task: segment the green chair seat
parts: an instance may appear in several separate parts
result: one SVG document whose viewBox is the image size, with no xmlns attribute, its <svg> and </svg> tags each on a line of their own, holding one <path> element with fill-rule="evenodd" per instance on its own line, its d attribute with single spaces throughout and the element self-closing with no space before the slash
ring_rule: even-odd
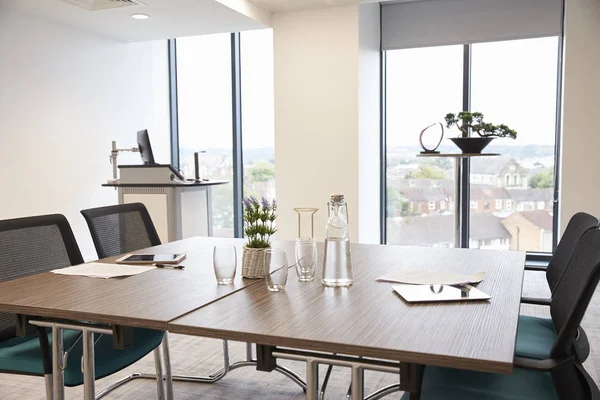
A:
<svg viewBox="0 0 600 400">
<path fill-rule="evenodd" d="M 29 375 L 44 375 L 42 357 L 38 334 L 34 333 L 27 336 L 21 337 L 14 337 L 0 342 L 0 371 L 11 371 Z M 69 347 L 77 338 L 80 332 L 71 330 L 64 330 L 63 339 L 65 348 Z M 52 343 L 52 338 L 49 332 L 48 338 L 51 349 Z"/>
<path fill-rule="evenodd" d="M 160 344 L 165 332 L 153 330 L 136 328 L 134 332 L 134 345 L 130 348 L 123 350 L 117 350 L 113 348 L 112 343 L 113 338 L 109 335 L 102 335 L 95 345 L 95 375 L 98 380 L 112 374 L 134 363 L 149 353 Z M 0 371 L 8 371 L 17 372 L 29 375 L 43 375 L 42 355 L 37 334 L 33 334 L 25 337 L 16 337 L 0 342 Z M 83 383 L 83 375 L 81 371 L 81 359 L 83 352 L 82 339 L 69 352 L 64 377 L 66 386 L 76 386 Z M 79 335 L 80 331 L 64 330 L 64 349 L 69 348 Z M 52 341 L 51 334 L 47 334 L 51 347 Z"/>
<path fill-rule="evenodd" d="M 515 355 L 521 357 L 543 360 L 551 358 L 550 355 L 552 348 L 557 338 L 557 334 L 555 330 L 554 325 L 551 319 L 547 319 L 528 316 L 519 316 L 518 332 L 517 337 Z"/>
<path fill-rule="evenodd" d="M 539 400 L 559 400 L 550 373 L 520 369 L 515 369 L 512 375 L 495 374 L 437 367 L 426 367 L 422 381 L 421 400 Z M 409 400 L 409 394 L 405 393 L 401 399 Z"/>
</svg>

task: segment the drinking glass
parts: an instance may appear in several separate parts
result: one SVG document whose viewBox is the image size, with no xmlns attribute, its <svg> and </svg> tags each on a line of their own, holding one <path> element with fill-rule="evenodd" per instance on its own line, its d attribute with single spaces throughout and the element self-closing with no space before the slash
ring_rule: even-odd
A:
<svg viewBox="0 0 600 400">
<path fill-rule="evenodd" d="M 316 241 L 311 238 L 300 238 L 296 240 L 295 247 L 295 263 L 297 275 L 299 280 L 305 282 L 314 280 L 314 278 L 317 260 L 317 250 Z"/>
<path fill-rule="evenodd" d="M 288 269 L 287 254 L 285 249 L 266 249 L 264 255 L 265 280 L 269 291 L 279 291 L 284 290 L 287 281 Z"/>
<path fill-rule="evenodd" d="M 237 255 L 235 246 L 215 246 L 213 250 L 213 266 L 217 282 L 224 285 L 232 283 L 235 276 L 237 264 Z"/>
</svg>

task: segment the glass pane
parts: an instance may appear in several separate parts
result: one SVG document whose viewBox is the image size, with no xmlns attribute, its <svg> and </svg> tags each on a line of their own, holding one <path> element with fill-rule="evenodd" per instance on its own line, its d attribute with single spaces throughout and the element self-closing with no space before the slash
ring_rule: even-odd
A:
<svg viewBox="0 0 600 400">
<path fill-rule="evenodd" d="M 243 143 L 244 191 L 244 197 L 253 196 L 259 198 L 264 197 L 270 200 L 275 198 L 274 130 L 273 51 L 273 35 L 271 29 L 241 32 L 241 87 Z"/>
<path fill-rule="evenodd" d="M 441 47 L 390 51 L 386 52 L 387 66 L 386 92 L 387 96 L 387 148 L 386 152 L 387 172 L 386 180 L 387 190 L 386 215 L 387 223 L 387 243 L 442 247 L 454 247 L 454 159 L 415 157 L 421 150 L 419 143 L 419 132 L 427 126 L 442 120 L 447 113 L 460 111 L 462 104 L 462 86 L 463 46 L 445 46 Z M 453 150 L 452 144 L 445 140 L 439 150 L 443 152 Z M 432 134 L 439 132 L 440 127 L 431 127 Z"/>
<path fill-rule="evenodd" d="M 180 166 L 186 176 L 191 178 L 194 174 L 194 152 L 203 151 L 200 155 L 200 177 L 214 180 L 229 180 L 229 184 L 212 187 L 213 236 L 233 237 L 232 132 L 231 43 L 230 34 L 218 34 L 177 39 L 177 70 Z"/>
<path fill-rule="evenodd" d="M 503 123 L 518 132 L 517 140 L 496 139 L 486 148 L 486 152 L 500 153 L 502 157 L 471 159 L 471 220 L 470 247 L 551 252 L 552 248 L 553 222 L 553 182 L 558 52 L 558 37 L 475 44 L 472 48 L 472 110 L 483 112 L 486 121 L 497 125 Z"/>
</svg>

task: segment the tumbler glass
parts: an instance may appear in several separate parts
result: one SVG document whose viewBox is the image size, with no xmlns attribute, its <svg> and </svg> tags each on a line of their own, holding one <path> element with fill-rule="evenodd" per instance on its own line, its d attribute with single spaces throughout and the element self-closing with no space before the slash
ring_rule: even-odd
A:
<svg viewBox="0 0 600 400">
<path fill-rule="evenodd" d="M 265 250 L 264 256 L 265 280 L 269 291 L 279 291 L 284 290 L 287 282 L 288 268 L 287 254 L 285 249 L 279 249 L 271 248 Z"/>
<path fill-rule="evenodd" d="M 217 282 L 224 285 L 232 283 L 235 277 L 237 262 L 237 254 L 235 246 L 215 246 L 213 250 L 213 266 Z"/>
<path fill-rule="evenodd" d="M 317 250 L 316 241 L 311 238 L 298 238 L 295 243 L 295 265 L 297 274 L 299 280 L 305 282 L 314 280 L 314 278 L 317 260 Z"/>
</svg>

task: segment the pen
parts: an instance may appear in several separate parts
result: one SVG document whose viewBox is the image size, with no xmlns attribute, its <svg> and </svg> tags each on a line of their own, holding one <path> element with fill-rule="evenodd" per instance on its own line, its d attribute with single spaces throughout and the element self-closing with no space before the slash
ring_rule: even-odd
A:
<svg viewBox="0 0 600 400">
<path fill-rule="evenodd" d="M 178 265 L 160 264 L 154 264 L 155 267 L 160 268 L 165 268 L 178 269 L 182 270 L 186 267 L 183 265 Z"/>
</svg>

